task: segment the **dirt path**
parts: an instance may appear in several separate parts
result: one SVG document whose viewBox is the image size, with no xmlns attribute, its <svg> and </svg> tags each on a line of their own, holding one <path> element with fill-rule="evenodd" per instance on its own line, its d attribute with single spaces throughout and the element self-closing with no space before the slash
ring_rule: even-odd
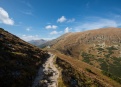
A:
<svg viewBox="0 0 121 87">
<path fill-rule="evenodd" d="M 38 74 L 36 77 L 32 87 L 58 87 L 58 81 L 57 80 L 59 76 L 59 72 L 55 66 L 54 64 L 54 60 L 53 60 L 55 56 L 56 55 L 54 55 L 50 53 L 49 52 L 50 56 L 45 63 L 44 65 L 43 63 L 43 67 L 40 67 Z"/>
</svg>

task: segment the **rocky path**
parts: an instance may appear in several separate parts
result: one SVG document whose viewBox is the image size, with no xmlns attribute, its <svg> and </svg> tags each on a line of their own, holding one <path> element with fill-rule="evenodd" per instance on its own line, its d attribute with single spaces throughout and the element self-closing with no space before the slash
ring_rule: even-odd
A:
<svg viewBox="0 0 121 87">
<path fill-rule="evenodd" d="M 44 65 L 43 63 L 43 67 L 40 67 L 38 74 L 36 77 L 32 87 L 58 87 L 58 80 L 57 80 L 59 76 L 59 72 L 55 66 L 54 63 L 54 57 L 56 57 L 52 54 L 50 53 L 49 52 L 50 56 L 45 63 Z"/>
</svg>

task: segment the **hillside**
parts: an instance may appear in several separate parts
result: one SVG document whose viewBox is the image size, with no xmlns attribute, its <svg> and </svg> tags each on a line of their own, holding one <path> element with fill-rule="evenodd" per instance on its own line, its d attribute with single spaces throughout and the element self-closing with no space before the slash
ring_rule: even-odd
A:
<svg viewBox="0 0 121 87">
<path fill-rule="evenodd" d="M 0 86 L 3 87 L 31 87 L 32 85 L 32 83 L 35 77 L 37 72 L 38 72 L 38 68 L 43 64 L 48 56 L 49 56 L 47 52 L 45 51 L 43 51 L 35 46 L 32 45 L 22 40 L 1 28 L 0 29 Z"/>
<path fill-rule="evenodd" d="M 48 50 L 51 51 L 54 55 L 55 53 L 57 57 L 56 59 L 56 63 L 58 66 L 59 71 L 60 69 L 62 81 L 59 81 L 59 87 L 121 87 L 121 84 L 120 84 L 115 81 L 104 75 L 103 76 L 102 70 L 101 70 L 86 63 L 73 58 L 74 57 L 65 56 L 67 55 L 62 54 L 56 50 Z M 64 85 L 63 83 L 64 81 Z"/>
<path fill-rule="evenodd" d="M 58 38 L 48 42 L 42 45 L 43 47 L 50 46 L 50 48 L 45 48 L 52 53 L 50 57 L 47 51 L 43 51 L 39 48 L 28 43 L 11 34 L 3 29 L 0 28 L 0 86 L 3 87 L 37 87 L 43 87 L 51 85 L 55 85 L 54 87 L 66 87 L 120 87 L 121 85 L 121 72 L 120 74 L 121 66 L 121 59 L 120 54 L 121 48 L 120 44 L 121 40 L 121 29 L 119 28 L 107 28 L 82 32 L 70 33 L 65 34 L 62 36 Z M 59 72 L 57 74 L 57 70 L 58 68 Z M 57 68 L 56 70 L 54 69 Z M 58 77 L 58 82 L 57 80 Z"/>
<path fill-rule="evenodd" d="M 67 36 L 71 34 L 72 33 L 67 33 L 57 38 L 50 41 L 47 41 L 46 43 L 38 45 L 40 48 L 45 48 L 46 46 L 50 46 L 51 47 L 63 39 Z"/>
<path fill-rule="evenodd" d="M 27 42 L 36 46 L 42 45 L 43 44 L 47 42 L 47 40 L 42 39 L 38 40 L 32 40 Z"/>
<path fill-rule="evenodd" d="M 52 50 L 53 49 L 58 50 L 60 52 L 64 54 L 72 57 L 79 60 L 87 63 L 93 66 L 94 67 L 101 69 L 103 74 L 111 78 L 120 83 L 121 83 L 121 49 L 121 28 L 103 28 L 101 29 L 93 30 L 81 32 L 71 33 L 67 34 L 63 36 L 61 36 L 62 38 L 58 40 L 58 38 L 55 43 L 50 44 Z M 50 43 L 53 42 L 52 40 Z"/>
</svg>

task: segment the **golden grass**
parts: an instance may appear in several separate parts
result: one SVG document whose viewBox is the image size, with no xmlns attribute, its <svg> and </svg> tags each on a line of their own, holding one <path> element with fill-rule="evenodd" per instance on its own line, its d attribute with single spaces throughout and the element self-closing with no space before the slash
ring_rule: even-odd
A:
<svg viewBox="0 0 121 87">
<path fill-rule="evenodd" d="M 61 71 L 62 69 L 55 63 L 57 56 L 55 56 L 54 60 L 54 64 L 59 71 L 59 75 L 58 82 L 58 87 L 66 87 L 66 86 L 63 81 L 62 78 Z"/>
<path fill-rule="evenodd" d="M 72 67 L 79 71 L 80 72 L 86 73 L 85 74 L 85 75 L 93 79 L 95 79 L 99 81 L 99 82 L 107 87 L 121 87 L 121 85 L 115 81 L 108 77 L 102 74 L 100 69 L 94 67 L 86 63 L 79 60 L 76 60 L 76 58 L 73 58 L 69 56 L 67 56 L 58 52 L 59 51 L 49 49 L 48 51 L 52 52 L 54 54 L 60 58 L 61 59 L 67 62 L 72 65 Z M 91 70 L 91 71 L 95 73 L 95 75 L 84 70 L 87 68 Z"/>
</svg>

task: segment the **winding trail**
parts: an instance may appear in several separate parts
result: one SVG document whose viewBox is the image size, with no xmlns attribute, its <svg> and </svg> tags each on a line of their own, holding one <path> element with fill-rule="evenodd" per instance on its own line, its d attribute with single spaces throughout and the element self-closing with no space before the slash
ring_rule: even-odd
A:
<svg viewBox="0 0 121 87">
<path fill-rule="evenodd" d="M 38 72 L 38 75 L 36 77 L 34 82 L 33 83 L 32 87 L 58 87 L 58 82 L 59 72 L 57 68 L 55 67 L 54 63 L 54 59 L 55 55 L 54 55 L 50 53 L 49 52 L 50 56 L 45 63 L 45 65 L 44 63 L 42 68 L 41 66 Z"/>
</svg>

